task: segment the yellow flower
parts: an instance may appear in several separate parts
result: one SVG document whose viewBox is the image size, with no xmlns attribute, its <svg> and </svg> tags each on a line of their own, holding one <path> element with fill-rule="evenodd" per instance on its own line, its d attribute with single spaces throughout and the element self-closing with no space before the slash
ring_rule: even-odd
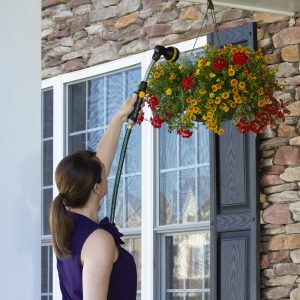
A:
<svg viewBox="0 0 300 300">
<path fill-rule="evenodd" d="M 221 98 L 220 97 L 216 97 L 215 102 L 215 104 L 220 104 L 221 102 Z"/>
<path fill-rule="evenodd" d="M 202 89 L 199 89 L 199 93 L 202 95 L 206 94 L 206 90 Z"/>
<path fill-rule="evenodd" d="M 204 121 L 208 118 L 206 116 L 202 116 L 202 118 Z"/>
<path fill-rule="evenodd" d="M 197 100 L 193 99 L 190 101 L 191 105 L 195 106 L 196 104 L 197 106 Z"/>
<path fill-rule="evenodd" d="M 228 106 L 224 103 L 223 102 L 220 106 L 220 107 L 223 111 L 228 112 L 229 110 Z"/>
<path fill-rule="evenodd" d="M 209 73 L 210 78 L 212 78 L 216 77 L 216 74 L 211 72 L 212 73 Z"/>
<path fill-rule="evenodd" d="M 239 83 L 239 89 L 244 90 L 246 87 L 246 83 L 242 81 L 242 82 Z"/>
<path fill-rule="evenodd" d="M 210 93 L 209 96 L 211 98 L 212 98 L 216 95 L 214 93 Z"/>
<path fill-rule="evenodd" d="M 193 111 L 196 115 L 199 111 L 199 108 L 196 106 L 193 107 Z"/>
<path fill-rule="evenodd" d="M 224 99 L 228 99 L 230 94 L 228 92 L 224 92 L 223 94 L 222 92 L 222 98 Z"/>
<path fill-rule="evenodd" d="M 183 65 L 181 63 L 178 67 L 179 70 L 183 70 Z"/>
<path fill-rule="evenodd" d="M 216 107 L 212 107 L 211 110 L 214 114 L 216 111 Z"/>
<path fill-rule="evenodd" d="M 218 130 L 218 135 L 223 135 L 224 133 L 224 129 L 222 128 Z"/>
<path fill-rule="evenodd" d="M 211 105 L 215 102 L 214 101 L 213 99 L 209 99 L 208 102 L 209 105 Z"/>
<path fill-rule="evenodd" d="M 238 80 L 236 79 L 232 79 L 231 82 L 232 87 L 233 86 L 237 86 L 238 82 Z"/>
<path fill-rule="evenodd" d="M 166 93 L 167 96 L 170 96 L 172 93 L 172 89 L 168 88 L 165 93 Z"/>
<path fill-rule="evenodd" d="M 218 82 L 220 82 L 220 79 L 215 80 Z"/>
<path fill-rule="evenodd" d="M 157 63 L 156 67 L 157 65 L 157 68 L 159 68 L 161 67 L 161 63 Z"/>
<path fill-rule="evenodd" d="M 154 78 L 159 78 L 160 77 L 160 73 L 159 72 L 155 72 L 154 74 Z"/>
<path fill-rule="evenodd" d="M 222 54 L 222 50 L 221 49 L 217 49 L 217 53 L 218 55 Z"/>
<path fill-rule="evenodd" d="M 207 119 L 212 119 L 213 117 L 213 113 L 212 112 L 208 112 L 207 115 Z"/>
<path fill-rule="evenodd" d="M 230 104 L 231 108 L 236 108 L 237 104 L 234 102 L 233 102 Z"/>
<path fill-rule="evenodd" d="M 212 91 L 215 92 L 219 89 L 218 88 L 217 85 L 212 85 Z"/>
<path fill-rule="evenodd" d="M 241 98 L 239 94 L 234 94 L 234 96 L 233 97 L 236 102 L 238 102 L 236 101 L 241 99 Z"/>
<path fill-rule="evenodd" d="M 234 94 L 238 93 L 238 88 L 234 88 L 232 89 L 233 93 L 236 93 Z"/>
<path fill-rule="evenodd" d="M 261 88 L 257 90 L 257 92 L 259 95 L 263 95 L 264 93 L 263 89 Z"/>
<path fill-rule="evenodd" d="M 265 105 L 264 101 L 260 100 L 258 102 L 258 106 L 261 107 L 263 107 Z"/>
<path fill-rule="evenodd" d="M 176 78 L 176 74 L 172 72 L 170 75 L 169 80 L 171 80 L 171 81 L 175 79 Z"/>
<path fill-rule="evenodd" d="M 222 88 L 221 84 L 218 84 L 216 85 L 218 89 L 221 89 Z M 218 78 L 217 82 L 220 81 Z"/>
<path fill-rule="evenodd" d="M 211 64 L 211 62 L 209 61 L 207 62 L 206 62 L 205 66 L 210 66 Z"/>
<path fill-rule="evenodd" d="M 234 69 L 229 69 L 228 72 L 229 76 L 234 76 L 235 74 L 235 73 Z"/>
<path fill-rule="evenodd" d="M 195 73 L 193 74 L 198 75 L 200 74 L 200 69 L 198 69 L 200 68 L 196 69 Z"/>
<path fill-rule="evenodd" d="M 160 75 L 163 75 L 164 74 L 164 70 L 162 69 L 159 71 Z"/>
</svg>

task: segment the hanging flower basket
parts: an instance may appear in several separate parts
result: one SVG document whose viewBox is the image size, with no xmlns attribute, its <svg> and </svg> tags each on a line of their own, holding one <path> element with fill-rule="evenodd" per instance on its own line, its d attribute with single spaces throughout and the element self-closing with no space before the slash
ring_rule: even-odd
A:
<svg viewBox="0 0 300 300">
<path fill-rule="evenodd" d="M 261 133 L 264 127 L 278 119 L 285 120 L 284 114 L 289 112 L 284 106 L 283 102 L 273 98 L 273 92 L 280 89 L 276 82 L 274 71 L 267 67 L 263 54 L 261 50 L 255 51 L 248 47 L 237 46 L 236 48 L 229 44 L 220 49 L 207 45 L 202 56 L 193 62 L 189 59 L 182 60 L 181 63 L 171 63 L 157 64 L 151 72 L 148 87 L 149 94 L 147 102 L 154 115 L 150 119 L 152 125 L 159 129 L 164 122 L 168 124 L 169 131 L 176 130 L 180 136 L 187 138 L 192 135 L 191 129 L 196 127 L 196 122 L 202 122 L 211 132 L 221 135 L 225 132 L 221 125 L 226 121 L 233 120 L 238 130 L 245 134 L 251 131 L 255 133 Z"/>
</svg>

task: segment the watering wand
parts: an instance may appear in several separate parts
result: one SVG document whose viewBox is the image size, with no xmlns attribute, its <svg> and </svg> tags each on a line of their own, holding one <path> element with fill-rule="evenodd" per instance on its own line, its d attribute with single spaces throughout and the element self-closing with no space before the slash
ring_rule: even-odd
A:
<svg viewBox="0 0 300 300">
<path fill-rule="evenodd" d="M 114 223 L 116 205 L 116 201 L 118 192 L 119 184 L 123 166 L 124 160 L 129 139 L 133 126 L 136 122 L 138 118 L 142 103 L 146 93 L 147 85 L 147 81 L 152 68 L 156 62 L 160 59 L 161 56 L 164 56 L 167 61 L 171 62 L 175 62 L 179 57 L 180 52 L 177 48 L 173 47 L 166 47 L 159 45 L 155 46 L 153 55 L 150 63 L 145 74 L 144 79 L 140 83 L 138 89 L 135 93 L 137 94 L 137 99 L 134 105 L 134 109 L 133 110 L 128 117 L 127 127 L 123 142 L 119 160 L 114 186 L 112 198 L 112 203 L 110 217 L 110 221 Z"/>
</svg>

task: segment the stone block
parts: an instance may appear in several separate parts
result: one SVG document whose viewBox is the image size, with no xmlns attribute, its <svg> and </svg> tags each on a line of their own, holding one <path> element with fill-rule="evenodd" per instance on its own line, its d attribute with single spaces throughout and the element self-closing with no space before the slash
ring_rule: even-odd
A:
<svg viewBox="0 0 300 300">
<path fill-rule="evenodd" d="M 290 252 L 286 250 L 287 251 L 281 250 L 283 251 L 271 252 L 272 253 L 268 254 L 268 258 L 270 263 L 278 263 L 286 261 L 289 261 L 290 257 Z"/>
<path fill-rule="evenodd" d="M 284 145 L 288 145 L 289 139 L 287 138 L 272 138 L 272 139 L 264 141 L 260 144 L 260 147 L 259 147 L 261 151 L 266 150 L 275 149 L 273 148 L 278 148 Z"/>
<path fill-rule="evenodd" d="M 55 14 L 54 14 L 52 18 L 54 20 L 52 21 L 59 22 L 64 21 L 71 18 L 73 16 L 73 12 L 69 11 L 65 10 L 67 11 L 59 11 Z"/>
<path fill-rule="evenodd" d="M 281 48 L 288 45 L 299 44 L 300 42 L 300 27 L 288 27 L 290 28 L 286 28 L 275 34 L 274 33 L 273 40 L 273 41 L 275 48 Z"/>
<path fill-rule="evenodd" d="M 61 38 L 60 41 L 60 45 L 66 47 L 72 47 L 74 43 L 74 40 L 70 37 L 63 37 L 65 38 Z"/>
<path fill-rule="evenodd" d="M 285 62 L 278 64 L 278 69 L 276 73 L 276 76 L 279 77 L 289 77 L 297 75 L 300 73 L 299 66 L 299 64 L 295 63 Z"/>
<path fill-rule="evenodd" d="M 116 5 L 121 1 L 119 0 L 101 0 L 103 6 L 106 7 Z"/>
<path fill-rule="evenodd" d="M 119 52 L 120 48 L 120 47 L 119 43 L 113 42 L 111 41 L 104 44 L 104 45 L 93 49 L 91 56 L 88 62 L 88 66 L 92 66 L 106 61 L 111 61 L 119 58 L 120 56 Z"/>
<path fill-rule="evenodd" d="M 267 37 L 268 38 L 263 39 L 258 42 L 258 48 L 263 49 L 261 50 L 265 51 L 273 46 L 273 44 L 271 38 Z"/>
<path fill-rule="evenodd" d="M 299 202 L 295 202 L 289 205 L 290 211 L 291 211 L 293 215 L 293 219 L 296 221 L 300 221 L 300 200 Z"/>
<path fill-rule="evenodd" d="M 282 263 L 275 265 L 275 275 L 281 276 L 288 275 L 296 275 L 300 274 L 300 265 L 299 265 L 292 263 Z"/>
<path fill-rule="evenodd" d="M 288 249 L 286 248 L 286 244 L 287 236 L 283 234 L 279 235 L 277 235 L 271 238 L 270 242 L 269 240 L 268 249 L 271 251 L 275 251 Z"/>
<path fill-rule="evenodd" d="M 48 55 L 52 57 L 56 57 L 64 55 L 70 52 L 71 50 L 71 48 L 69 47 L 59 46 L 57 47 L 56 47 L 48 52 Z"/>
<path fill-rule="evenodd" d="M 241 19 L 248 17 L 251 15 L 251 12 L 246 10 L 239 9 L 233 8 L 229 8 L 231 9 L 225 9 L 220 11 L 216 13 L 216 22 L 219 23 L 223 23 L 234 20 Z"/>
<path fill-rule="evenodd" d="M 179 19 L 184 21 L 187 20 L 198 20 L 203 18 L 203 15 L 202 15 L 198 6 L 190 6 L 182 10 L 181 13 L 179 17 Z"/>
<path fill-rule="evenodd" d="M 298 100 L 299 101 L 295 101 L 295 102 L 288 105 L 287 107 L 290 111 L 290 112 L 289 116 L 300 116 L 300 101 Z"/>
<path fill-rule="evenodd" d="M 300 85 L 300 75 L 298 75 L 296 76 L 287 78 L 283 80 L 282 84 L 284 85 L 295 86 Z"/>
<path fill-rule="evenodd" d="M 54 33 L 54 29 L 50 28 L 49 28 L 42 30 L 41 34 L 41 38 L 44 39 L 48 38 L 50 36 Z"/>
<path fill-rule="evenodd" d="M 288 298 L 290 291 L 294 288 L 291 286 L 278 286 L 280 287 L 276 287 L 265 289 L 264 294 L 265 299 L 269 299 L 274 300 L 284 298 Z"/>
<path fill-rule="evenodd" d="M 61 67 L 59 66 L 54 66 L 56 67 L 52 67 L 47 69 L 42 70 L 42 79 L 50 78 L 58 75 L 62 73 L 61 71 Z"/>
<path fill-rule="evenodd" d="M 74 7 L 80 6 L 86 4 L 92 4 L 92 0 L 70 0 L 68 3 L 71 8 L 76 8 Z"/>
<path fill-rule="evenodd" d="M 281 51 L 280 49 L 275 49 L 272 53 L 265 55 L 265 59 L 267 63 L 268 64 L 272 65 L 274 64 L 278 64 L 282 62 Z"/>
<path fill-rule="evenodd" d="M 272 203 L 290 203 L 300 201 L 300 196 L 298 191 L 284 191 L 282 192 L 273 194 L 268 196 L 268 201 Z"/>
<path fill-rule="evenodd" d="M 158 23 L 164 23 L 172 21 L 178 18 L 178 12 L 175 10 L 168 12 L 161 12 L 155 15 L 157 17 L 156 19 Z"/>
<path fill-rule="evenodd" d="M 120 51 L 120 55 L 123 56 L 141 52 L 149 50 L 149 41 L 147 40 L 135 40 L 121 47 Z"/>
<path fill-rule="evenodd" d="M 73 9 L 73 13 L 76 15 L 81 15 L 86 14 L 90 12 L 92 8 L 92 5 L 90 4 L 84 4 L 86 5 L 81 5 L 77 7 L 76 7 Z"/>
<path fill-rule="evenodd" d="M 289 20 L 289 17 L 281 14 L 270 13 L 266 12 L 256 12 L 253 17 L 253 21 L 255 22 L 267 24 L 271 23 L 275 23 Z"/>
<path fill-rule="evenodd" d="M 42 30 L 51 28 L 56 24 L 52 21 L 54 20 L 48 19 L 42 19 L 41 24 L 41 28 Z"/>
<path fill-rule="evenodd" d="M 274 165 L 270 166 L 263 167 L 262 172 L 263 174 L 278 175 L 282 174 L 284 172 L 285 168 L 284 166 Z M 272 155 L 276 152 L 273 150 L 268 150 L 266 151 L 271 151 Z"/>
<path fill-rule="evenodd" d="M 277 175 L 271 175 L 267 174 L 262 176 L 260 182 L 262 187 L 271 186 L 282 184 L 284 183 L 284 181 L 280 179 L 281 178 Z"/>
<path fill-rule="evenodd" d="M 291 146 L 281 146 L 277 151 L 274 158 L 274 163 L 280 165 L 293 165 L 291 166 L 299 165 L 300 163 L 300 149 L 299 147 Z"/>
<path fill-rule="evenodd" d="M 295 126 L 286 125 L 285 123 L 281 123 L 279 126 L 278 135 L 280 137 L 295 137 L 299 135 L 299 131 L 297 127 Z"/>
<path fill-rule="evenodd" d="M 268 33 L 273 34 L 278 32 L 285 28 L 289 27 L 288 21 L 280 21 L 282 22 L 278 22 L 270 24 L 266 26 L 266 29 Z"/>
<path fill-rule="evenodd" d="M 268 255 L 263 255 L 261 256 L 260 265 L 261 269 L 265 269 L 269 267 L 270 265 Z"/>
<path fill-rule="evenodd" d="M 89 26 L 84 28 L 85 30 L 88 34 L 88 35 L 92 35 L 99 34 L 103 29 L 104 28 L 102 24 L 93 24 Z"/>
<path fill-rule="evenodd" d="M 275 152 L 275 150 L 266 150 L 261 152 L 261 157 L 263 157 L 264 158 L 273 156 L 273 155 Z"/>
<path fill-rule="evenodd" d="M 281 51 L 282 58 L 284 61 L 291 62 L 299 62 L 299 45 L 289 45 L 282 48 L 282 53 Z"/>
<path fill-rule="evenodd" d="M 283 184 L 274 186 L 267 187 L 263 189 L 264 193 L 268 194 L 279 193 L 284 191 L 299 190 L 297 183 L 285 183 L 287 184 Z"/>
<path fill-rule="evenodd" d="M 285 275 L 283 276 L 278 276 L 274 278 L 269 279 L 266 284 L 268 286 L 280 286 L 293 285 L 295 282 L 298 276 L 296 275 Z"/>
<path fill-rule="evenodd" d="M 118 7 L 118 15 L 121 16 L 134 12 L 138 11 L 141 4 L 141 0 L 121 0 L 117 7 Z"/>
<path fill-rule="evenodd" d="M 286 227 L 286 234 L 296 234 L 300 233 L 300 223 L 294 223 L 292 224 L 287 224 Z"/>
<path fill-rule="evenodd" d="M 137 25 L 131 25 L 126 28 L 122 30 L 118 31 L 119 35 L 119 41 L 123 44 L 125 44 L 131 41 L 138 39 L 142 39 L 145 35 L 145 30 L 144 28 Z"/>
<path fill-rule="evenodd" d="M 143 9 L 146 9 L 154 7 L 162 3 L 167 2 L 167 0 L 144 0 L 142 1 Z"/>
<path fill-rule="evenodd" d="M 110 19 L 118 16 L 118 11 L 117 6 L 112 6 L 108 7 L 93 11 L 90 12 L 90 21 L 93 22 L 102 21 L 106 19 Z"/>
<path fill-rule="evenodd" d="M 300 298 L 300 288 L 296 288 L 292 290 L 290 294 L 290 300 L 299 300 Z"/>
<path fill-rule="evenodd" d="M 142 20 L 138 18 L 138 12 L 135 12 L 130 14 L 119 18 L 114 25 L 114 29 L 118 30 L 126 27 L 133 24 L 141 25 L 143 22 Z"/>
<path fill-rule="evenodd" d="M 290 213 L 289 209 L 287 205 L 279 204 L 274 204 L 276 205 L 272 205 L 263 211 L 263 219 L 266 223 L 277 224 L 285 224 L 290 223 Z"/>
<path fill-rule="evenodd" d="M 57 5 L 66 3 L 67 0 L 42 0 L 42 9 L 45 9 L 49 7 Z"/>
<path fill-rule="evenodd" d="M 168 24 L 156 24 L 146 29 L 147 38 L 151 38 L 154 37 L 167 35 L 171 33 L 171 26 Z"/>
<path fill-rule="evenodd" d="M 90 19 L 88 14 L 84 15 L 76 16 L 72 21 L 70 25 L 70 33 L 73 34 L 90 25 Z"/>
<path fill-rule="evenodd" d="M 291 139 L 290 140 L 290 145 L 296 146 L 300 146 L 300 136 L 296 136 L 298 137 L 295 137 Z"/>
<path fill-rule="evenodd" d="M 296 263 L 300 263 L 300 249 L 296 249 L 298 250 L 291 251 L 290 255 L 293 262 Z"/>
<path fill-rule="evenodd" d="M 63 72 L 72 72 L 78 70 L 83 69 L 87 66 L 86 65 L 85 61 L 81 58 L 77 58 L 72 60 L 71 60 L 63 64 L 62 63 L 62 68 Z"/>
<path fill-rule="evenodd" d="M 249 22 L 251 22 L 250 18 L 242 18 L 244 19 L 239 19 L 231 21 L 224 23 L 219 26 L 219 29 L 222 30 L 228 29 L 240 26 Z M 260 40 L 262 39 L 261 36 L 262 31 L 257 30 L 260 35 L 258 40 Z"/>
<path fill-rule="evenodd" d="M 150 8 L 143 10 L 139 11 L 139 18 L 145 20 L 151 17 L 152 16 L 152 12 L 151 8 Z"/>
<path fill-rule="evenodd" d="M 284 173 L 280 175 L 280 178 L 285 181 L 287 182 L 291 182 L 300 181 L 300 167 L 295 167 L 293 168 L 289 168 L 285 169 Z"/>
</svg>

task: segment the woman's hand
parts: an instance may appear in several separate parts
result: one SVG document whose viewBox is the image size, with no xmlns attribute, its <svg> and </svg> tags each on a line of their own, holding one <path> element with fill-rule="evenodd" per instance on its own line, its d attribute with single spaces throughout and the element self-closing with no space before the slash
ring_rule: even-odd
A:
<svg viewBox="0 0 300 300">
<path fill-rule="evenodd" d="M 126 99 L 125 101 L 119 109 L 116 114 L 116 117 L 119 118 L 122 123 L 125 122 L 127 122 L 129 114 L 133 111 L 134 105 L 137 99 L 137 95 L 135 94 L 130 98 Z"/>
</svg>

